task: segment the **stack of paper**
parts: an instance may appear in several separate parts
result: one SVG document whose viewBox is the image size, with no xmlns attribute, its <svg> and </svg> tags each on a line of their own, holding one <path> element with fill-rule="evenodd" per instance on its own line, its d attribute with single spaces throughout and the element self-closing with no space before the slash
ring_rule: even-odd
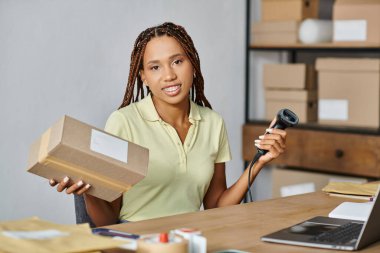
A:
<svg viewBox="0 0 380 253">
<path fill-rule="evenodd" d="M 369 200 L 373 200 L 373 198 L 375 195 L 380 184 L 376 183 L 367 183 L 363 184 L 348 182 L 330 182 L 329 184 L 322 189 L 322 191 L 326 192 L 330 195 L 332 196 L 336 196 L 354 198 Z"/>
<path fill-rule="evenodd" d="M 58 252 L 84 252 L 115 248 L 126 243 L 125 241 L 114 240 L 110 238 L 93 235 L 90 228 L 87 224 L 81 225 L 61 225 L 52 223 L 34 218 L 4 222 L 0 222 L 0 252 L 39 252 L 43 253 Z"/>
</svg>

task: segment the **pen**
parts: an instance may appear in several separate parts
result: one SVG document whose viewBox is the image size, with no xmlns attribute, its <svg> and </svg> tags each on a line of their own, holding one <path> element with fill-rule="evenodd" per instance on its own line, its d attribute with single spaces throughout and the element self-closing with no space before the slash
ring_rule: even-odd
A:
<svg viewBox="0 0 380 253">
<path fill-rule="evenodd" d="M 109 229 L 103 228 L 96 228 L 92 229 L 92 231 L 93 235 L 94 234 L 106 236 L 113 236 L 111 237 L 118 236 L 133 239 L 138 239 L 140 236 L 136 234 L 128 233 L 126 232 Z"/>
</svg>

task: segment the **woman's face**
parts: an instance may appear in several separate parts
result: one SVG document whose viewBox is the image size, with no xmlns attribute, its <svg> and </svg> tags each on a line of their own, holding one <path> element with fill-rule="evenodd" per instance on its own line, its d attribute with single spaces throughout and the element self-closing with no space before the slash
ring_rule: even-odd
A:
<svg viewBox="0 0 380 253">
<path fill-rule="evenodd" d="M 177 105 L 186 101 L 187 104 L 190 89 L 193 81 L 193 67 L 183 48 L 176 39 L 168 36 L 154 37 L 147 43 L 143 59 L 143 69 L 141 72 L 141 77 L 144 83 L 150 88 L 155 102 L 161 103 L 161 102 L 173 105 Z"/>
</svg>

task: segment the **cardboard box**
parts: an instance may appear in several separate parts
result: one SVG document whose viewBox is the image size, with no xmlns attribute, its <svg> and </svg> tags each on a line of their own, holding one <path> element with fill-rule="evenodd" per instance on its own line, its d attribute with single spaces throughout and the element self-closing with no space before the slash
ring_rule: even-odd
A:
<svg viewBox="0 0 380 253">
<path fill-rule="evenodd" d="M 148 167 L 149 157 L 149 153 L 148 149 L 142 147 L 114 136 L 67 116 L 64 116 L 50 128 L 31 146 L 28 165 L 28 171 L 48 179 L 53 179 L 60 182 L 66 175 L 73 181 L 82 180 L 92 186 L 87 193 L 108 201 L 113 201 L 146 176 Z"/>
<path fill-rule="evenodd" d="M 318 121 L 323 124 L 343 125 L 347 126 L 362 127 L 378 128 L 380 120 L 379 118 L 380 112 L 379 106 L 380 84 L 380 59 L 354 58 L 317 58 L 316 65 L 319 80 L 318 87 L 319 106 Z"/>
<path fill-rule="evenodd" d="M 261 17 L 262 21 L 287 21 L 285 20 L 301 21 L 307 18 L 318 18 L 319 4 L 319 0 L 262 0 L 261 5 Z"/>
<path fill-rule="evenodd" d="M 364 183 L 368 181 L 364 178 L 356 177 L 351 177 L 338 175 L 313 172 L 296 170 L 279 168 L 273 168 L 271 173 L 272 183 L 272 197 L 274 198 L 283 197 L 311 192 L 319 191 L 330 182 L 340 182 L 342 181 L 347 182 Z"/>
<path fill-rule="evenodd" d="M 283 44 L 295 44 L 298 40 L 298 36 L 299 22 L 295 21 L 273 21 L 269 22 L 262 22 L 254 23 L 252 28 L 253 36 L 253 44 L 276 44 L 274 45 Z"/>
<path fill-rule="evenodd" d="M 310 90 L 316 90 L 316 75 L 315 71 L 314 66 L 298 63 L 296 64 L 265 64 L 263 68 L 263 81 L 265 89 L 294 89 L 303 90 L 301 89 Z"/>
<path fill-rule="evenodd" d="M 374 43 L 380 45 L 380 0 L 336 0 L 333 9 L 333 17 L 334 21 L 347 21 L 360 22 L 355 25 L 349 22 L 344 26 L 337 30 L 336 23 L 334 25 L 334 40 L 342 41 L 345 37 L 342 35 L 346 34 L 349 36 L 356 36 L 356 40 L 360 39 L 361 34 L 365 28 L 365 41 L 369 43 Z M 364 28 L 360 21 L 364 22 Z M 346 32 L 343 32 L 345 28 Z"/>
<path fill-rule="evenodd" d="M 266 110 L 266 120 L 272 120 L 279 110 L 283 108 L 287 108 L 296 113 L 299 118 L 300 123 L 312 122 L 317 120 L 317 110 L 318 112 L 317 103 L 317 91 L 295 90 L 265 90 Z"/>
</svg>

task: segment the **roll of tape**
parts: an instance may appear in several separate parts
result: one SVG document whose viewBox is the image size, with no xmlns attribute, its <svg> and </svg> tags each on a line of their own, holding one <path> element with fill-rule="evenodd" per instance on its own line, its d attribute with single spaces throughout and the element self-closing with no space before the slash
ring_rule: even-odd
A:
<svg viewBox="0 0 380 253">
<path fill-rule="evenodd" d="M 193 228 L 179 228 L 181 229 L 176 229 L 175 228 L 174 233 L 179 235 L 185 238 L 185 239 L 189 239 L 192 235 L 201 235 L 201 231 L 197 229 Z"/>
<path fill-rule="evenodd" d="M 188 252 L 191 253 L 205 253 L 207 250 L 207 240 L 205 237 L 201 236 L 203 234 L 200 230 L 192 228 L 179 228 L 181 229 L 176 229 L 175 228 L 174 233 L 188 240 Z"/>
<path fill-rule="evenodd" d="M 164 243 L 160 242 L 159 238 L 159 234 L 154 234 L 156 235 L 146 235 L 141 237 L 137 242 L 137 253 L 187 253 L 188 251 L 188 242 L 182 237 L 175 235 L 176 236 L 171 236 L 168 242 Z"/>
<path fill-rule="evenodd" d="M 328 20 L 309 19 L 305 19 L 301 24 L 299 30 L 299 40 L 303 43 L 307 44 L 318 43 L 327 42 L 331 42 L 333 37 L 333 25 L 332 21 Z"/>
</svg>

